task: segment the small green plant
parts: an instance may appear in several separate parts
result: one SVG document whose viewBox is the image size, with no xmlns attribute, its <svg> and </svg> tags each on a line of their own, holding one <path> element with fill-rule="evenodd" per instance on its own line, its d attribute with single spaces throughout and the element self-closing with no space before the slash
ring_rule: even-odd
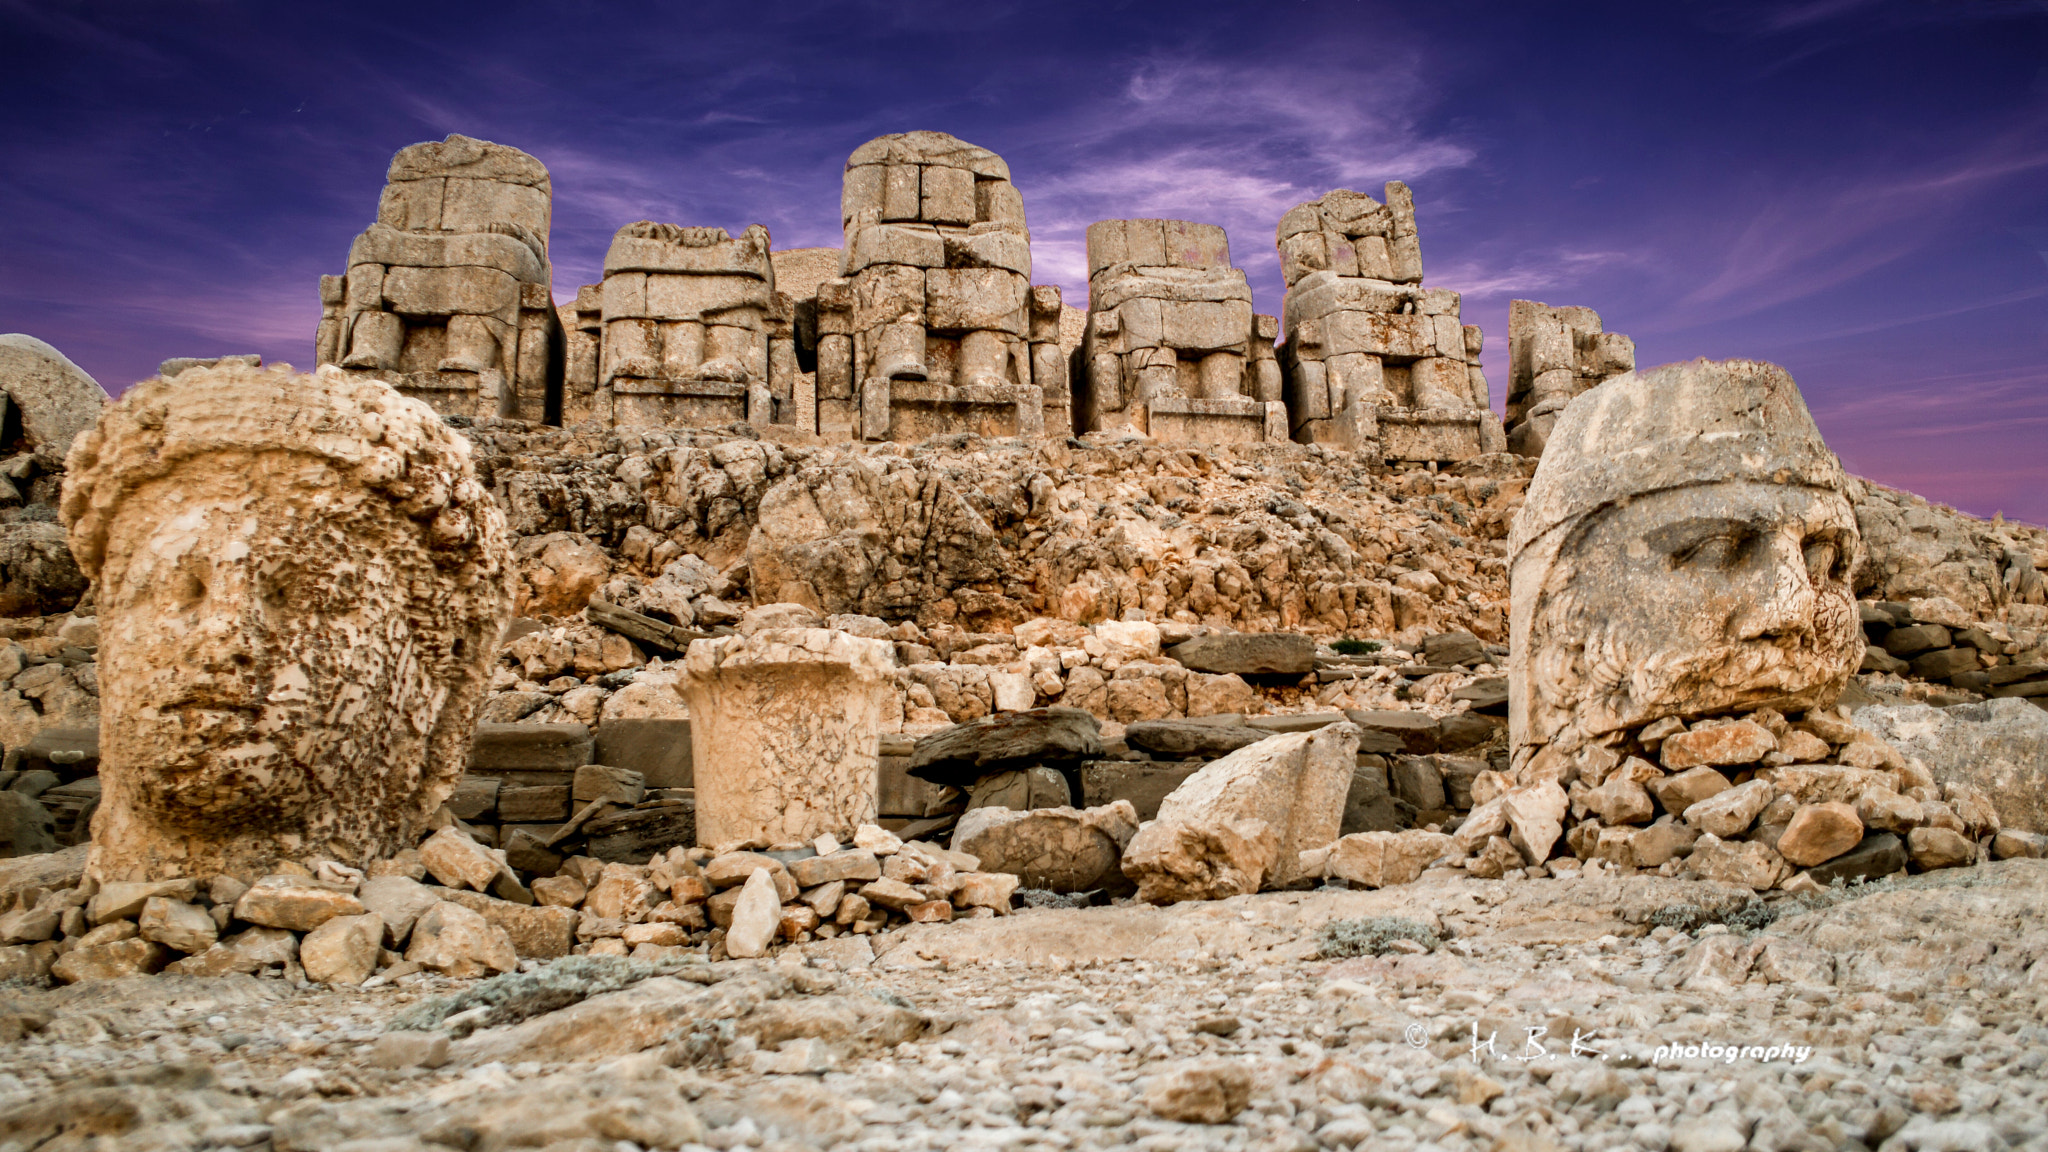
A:
<svg viewBox="0 0 2048 1152">
<path fill-rule="evenodd" d="M 678 976 L 701 983 L 714 983 L 723 975 L 697 957 L 648 963 L 607 956 L 570 956 L 527 973 L 509 973 L 488 979 L 454 996 L 435 998 L 399 1014 L 386 1029 L 393 1031 L 428 1031 L 439 1027 L 451 1017 L 478 1008 L 488 1009 L 483 1019 L 467 1022 L 470 1028 L 512 1024 L 570 1006 L 592 996 L 616 991 L 655 976 Z"/>
<path fill-rule="evenodd" d="M 1391 949 L 1395 941 L 1404 940 L 1414 941 L 1433 951 L 1442 943 L 1437 935 L 1425 925 L 1403 917 L 1381 916 L 1327 922 L 1320 931 L 1321 955 L 1325 958 L 1340 958 L 1364 955 L 1381 955 Z"/>
<path fill-rule="evenodd" d="M 1342 655 L 1352 656 L 1373 654 L 1383 646 L 1377 641 L 1346 638 L 1334 642 L 1331 646 L 1334 651 Z"/>
<path fill-rule="evenodd" d="M 1667 927 L 1684 932 L 1693 932 L 1711 924 L 1722 924 L 1734 931 L 1748 933 L 1766 928 L 1780 916 L 1780 909 L 1771 904 L 1753 898 L 1746 903 L 1724 910 L 1711 911 L 1691 903 L 1670 904 L 1657 909 L 1649 915 L 1648 921 L 1652 926 Z"/>
</svg>

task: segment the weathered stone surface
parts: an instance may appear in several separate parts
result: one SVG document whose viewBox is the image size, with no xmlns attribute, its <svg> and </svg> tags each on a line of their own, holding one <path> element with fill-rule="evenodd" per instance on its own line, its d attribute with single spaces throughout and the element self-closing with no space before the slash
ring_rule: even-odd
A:
<svg viewBox="0 0 2048 1152">
<path fill-rule="evenodd" d="M 1960 833 L 1947 828 L 1931 827 L 1913 828 L 1906 836 L 1907 851 L 1915 866 L 1923 870 L 1928 870 L 1965 865 L 1975 862 L 1977 854 L 1976 845 Z"/>
<path fill-rule="evenodd" d="M 929 782 L 964 787 L 994 773 L 1048 764 L 1063 764 L 1102 756 L 1101 725 L 1093 715 L 1079 708 L 1055 707 L 1000 714 L 937 732 L 918 740 L 911 755 L 909 774 Z"/>
<path fill-rule="evenodd" d="M 2048 834 L 2048 712 L 2019 699 L 1996 699 L 1935 709 L 1926 705 L 1872 706 L 1855 712 L 1854 724 L 1872 733 L 1904 755 L 1918 759 L 1940 784 L 1970 784 L 1991 796 L 2004 825 L 2024 831 Z"/>
<path fill-rule="evenodd" d="M 51 976 L 65 984 L 118 979 L 125 977 L 155 973 L 164 967 L 171 954 L 164 945 L 137 937 L 109 943 L 78 947 L 59 957 L 50 970 Z"/>
<path fill-rule="evenodd" d="M 403 947 L 418 917 L 444 897 L 447 890 L 431 888 L 407 876 L 376 876 L 365 880 L 359 887 L 356 895 L 366 911 L 380 916 L 392 948 Z"/>
<path fill-rule="evenodd" d="M 480 913 L 453 903 L 443 902 L 434 905 L 419 917 L 413 928 L 405 959 L 457 978 L 474 978 L 490 972 L 509 972 L 517 969 L 518 957 L 512 941 L 504 931 L 488 923 Z"/>
<path fill-rule="evenodd" d="M 138 920 L 139 935 L 185 954 L 202 953 L 216 942 L 219 929 L 210 913 L 194 904 L 152 896 L 144 905 Z"/>
<path fill-rule="evenodd" d="M 1791 864 L 1798 867 L 1809 867 L 1840 856 L 1855 847 L 1863 839 L 1864 827 L 1854 806 L 1839 802 L 1824 802 L 1800 807 L 1776 844 L 1777 851 Z"/>
<path fill-rule="evenodd" d="M 1121 867 L 1124 874 L 1138 884 L 1137 898 L 1148 903 L 1165 904 L 1188 900 L 1215 900 L 1258 892 L 1280 864 L 1278 841 L 1269 823 L 1249 818 L 1236 820 L 1155 820 L 1144 825 L 1126 848 Z M 1298 852 L 1290 868 L 1299 875 L 1301 868 Z"/>
<path fill-rule="evenodd" d="M 880 862 L 874 853 L 856 848 L 848 848 L 825 855 L 802 858 L 789 862 L 785 867 L 798 888 L 810 888 L 836 881 L 853 881 L 864 882 L 880 878 L 881 872 Z"/>
<path fill-rule="evenodd" d="M 1400 753 L 1415 755 L 1429 755 L 1438 751 L 1442 732 L 1441 723 L 1424 712 L 1393 710 L 1349 710 L 1344 715 L 1361 729 L 1361 751 L 1381 754 Z"/>
<path fill-rule="evenodd" d="M 1690 806 L 1729 789 L 1731 785 L 1727 777 L 1714 768 L 1702 766 L 1651 781 L 1645 786 L 1668 813 L 1682 813 Z"/>
<path fill-rule="evenodd" d="M 1130 747 L 1165 756 L 1214 758 L 1221 756 L 1269 737 L 1272 733 L 1242 725 L 1220 725 L 1171 720 L 1147 720 L 1126 725 L 1125 741 Z"/>
<path fill-rule="evenodd" d="M 764 836 L 769 842 L 808 841 L 823 832 L 844 836 L 875 817 L 879 731 L 895 656 L 888 643 L 823 629 L 789 629 L 694 642 L 686 659 L 696 782 L 698 843 L 707 845 Z"/>
<path fill-rule="evenodd" d="M 1874 879 L 1901 871 L 1906 868 L 1909 858 L 1905 842 L 1900 836 L 1887 832 L 1873 832 L 1847 853 L 1809 869 L 1807 874 L 1823 885 L 1841 881 Z"/>
<path fill-rule="evenodd" d="M 1146 1106 L 1156 1115 L 1164 1119 L 1188 1123 L 1227 1124 L 1249 1104 L 1255 1083 L 1250 1069 L 1236 1062 L 1214 1059 L 1185 1066 L 1155 1077 L 1143 1096 Z"/>
<path fill-rule="evenodd" d="M 468 444 L 425 406 L 372 381 L 222 367 L 137 384 L 72 449 L 62 505 L 72 549 L 101 589 L 99 671 L 106 702 L 93 872 L 103 880 L 262 873 L 275 861 L 337 858 L 356 867 L 409 846 L 461 776 L 471 722 L 509 612 L 509 552 L 503 514 L 476 477 Z M 258 611 L 260 603 L 293 603 L 292 613 Z"/>
<path fill-rule="evenodd" d="M 331 919 L 306 935 L 300 943 L 299 958 L 309 980 L 324 983 L 353 986 L 360 984 L 376 970 L 385 928 L 381 918 L 373 913 Z"/>
<path fill-rule="evenodd" d="M 1744 720 L 1729 724 L 1697 728 L 1690 731 L 1676 733 L 1663 740 L 1659 759 L 1666 770 L 1676 772 L 1703 765 L 1730 766 L 1757 763 L 1765 754 L 1777 750 L 1777 741 L 1769 731 L 1753 721 Z"/>
<path fill-rule="evenodd" d="M 89 582 L 67 544 L 62 526 L 44 520 L 0 525 L 0 615 L 25 616 L 53 614 L 71 610 L 86 590 Z"/>
<path fill-rule="evenodd" d="M 1736 836 L 1749 826 L 1777 794 L 1772 785 L 1762 780 L 1752 780 L 1689 806 L 1681 814 L 1686 821 L 1706 832 L 1725 838 Z"/>
<path fill-rule="evenodd" d="M 1191 670 L 1210 673 L 1300 675 L 1314 670 L 1314 642 L 1309 636 L 1292 633 L 1212 633 L 1185 641 L 1168 649 L 1167 654 Z"/>
<path fill-rule="evenodd" d="M 93 426 L 111 399 L 96 381 L 55 348 L 32 336 L 15 333 L 0 335 L 0 388 L 19 415 L 23 433 L 38 460 L 50 469 L 62 465 L 77 436 Z"/>
<path fill-rule="evenodd" d="M 458 890 L 446 890 L 439 893 L 449 902 L 459 904 L 482 915 L 487 923 L 503 931 L 520 958 L 549 959 L 569 955 L 575 942 L 575 935 L 579 917 L 575 909 L 541 904 L 522 904 L 478 893 Z"/>
<path fill-rule="evenodd" d="M 1337 838 L 1354 769 L 1359 729 L 1341 721 L 1309 732 L 1278 736 L 1232 753 L 1200 769 L 1164 800 L 1157 819 L 1144 827 L 1126 850 L 1123 870 L 1146 891 L 1159 895 L 1213 888 L 1201 868 L 1194 876 L 1173 880 L 1162 872 L 1181 865 L 1195 845 L 1211 841 L 1241 845 L 1231 869 L 1232 877 L 1250 876 L 1255 889 L 1261 878 L 1250 866 L 1255 858 L 1244 853 L 1270 836 L 1274 853 L 1261 868 L 1264 882 L 1279 886 L 1291 883 L 1300 875 L 1299 852 L 1326 845 Z M 1263 835 L 1234 831 L 1231 827 L 1247 820 L 1264 824 Z M 1171 830 L 1176 824 L 1201 831 L 1184 834 Z"/>
<path fill-rule="evenodd" d="M 1770 846 L 1761 842 L 1725 840 L 1709 833 L 1701 835 L 1687 859 L 1688 866 L 1706 879 L 1726 883 L 1743 885 L 1759 891 L 1771 889 L 1790 872 L 1783 858 Z"/>
<path fill-rule="evenodd" d="M 1541 863 L 1548 858 L 1563 830 L 1563 822 L 1569 809 L 1569 799 L 1564 790 L 1551 781 L 1508 792 L 1504 798 L 1503 812 L 1512 831 L 1511 841 L 1521 850 L 1529 863 Z"/>
<path fill-rule="evenodd" d="M 1137 813 L 1128 800 L 1120 800 L 1104 806 L 1085 809 L 1062 807 L 1020 811 L 998 808 L 974 808 L 961 817 L 951 842 L 952 849 L 974 855 L 985 872 L 1014 874 L 1025 887 L 1065 892 L 1086 891 L 1115 885 L 1120 878 L 1119 866 L 1123 851 L 1139 828 Z"/>
<path fill-rule="evenodd" d="M 503 867 L 499 858 L 459 830 L 451 826 L 440 830 L 421 844 L 419 851 L 421 860 L 431 875 L 442 885 L 453 888 L 467 887 L 480 891 L 488 890 Z"/>
<path fill-rule="evenodd" d="M 1518 770 L 1548 745 L 1568 754 L 1590 740 L 1673 716 L 1687 718 L 1772 706 L 1788 712 L 1831 703 L 1862 658 L 1864 643 L 1849 578 L 1860 553 L 1858 529 L 1840 464 L 1826 448 L 1794 383 L 1781 369 L 1757 361 L 1697 361 L 1616 376 L 1574 399 L 1556 424 L 1511 533 L 1511 738 Z"/>
<path fill-rule="evenodd" d="M 1331 848 L 1326 865 L 1327 874 L 1370 889 L 1409 883 L 1416 879 L 1431 862 L 1453 851 L 1452 836 L 1412 829 L 1399 832 L 1378 831 L 1355 834 L 1340 838 Z"/>
<path fill-rule="evenodd" d="M 235 918 L 257 925 L 300 932 L 310 931 L 334 917 L 360 915 L 366 910 L 354 894 L 320 882 L 289 875 L 273 875 L 259 878 L 235 904 Z"/>
</svg>

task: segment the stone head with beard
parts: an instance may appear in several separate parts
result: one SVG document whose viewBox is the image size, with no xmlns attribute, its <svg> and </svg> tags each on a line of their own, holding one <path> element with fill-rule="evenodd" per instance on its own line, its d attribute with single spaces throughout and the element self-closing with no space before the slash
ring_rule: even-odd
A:
<svg viewBox="0 0 2048 1152">
<path fill-rule="evenodd" d="M 330 859 L 357 866 L 410 845 L 463 773 L 474 718 L 510 607 L 508 538 L 503 516 L 476 478 L 468 444 L 424 405 L 374 381 L 233 366 L 194 370 L 132 387 L 72 449 L 61 509 L 84 573 L 96 580 L 101 643 L 103 801 L 93 820 L 92 874 L 105 881 L 263 874 L 279 862 Z"/>
<path fill-rule="evenodd" d="M 1511 532 L 1511 736 L 1518 770 L 1546 749 L 1565 755 L 1664 717 L 1688 718 L 1766 707 L 1795 710 L 1831 703 L 1860 663 L 1863 643 L 1850 581 L 1861 547 L 1841 465 L 1825 445 L 1792 379 L 1781 368 L 1763 362 L 1699 360 L 1616 377 L 1574 400 L 1555 429 Z"/>
</svg>

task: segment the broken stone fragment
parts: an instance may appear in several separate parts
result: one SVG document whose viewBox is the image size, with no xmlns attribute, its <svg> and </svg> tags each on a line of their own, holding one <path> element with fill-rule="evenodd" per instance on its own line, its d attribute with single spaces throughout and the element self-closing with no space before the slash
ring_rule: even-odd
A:
<svg viewBox="0 0 2048 1152">
<path fill-rule="evenodd" d="M 108 943 L 77 947 L 59 957 L 49 971 L 52 977 L 65 984 L 118 979 L 131 976 L 152 974 L 163 969 L 170 955 L 164 945 L 137 937 Z"/>
<path fill-rule="evenodd" d="M 1255 1081 L 1250 1069 L 1234 1061 L 1211 1059 L 1187 1065 L 1156 1076 L 1143 1095 L 1146 1106 L 1156 1115 L 1166 1120 L 1216 1125 L 1228 1123 L 1249 1105 Z"/>
<path fill-rule="evenodd" d="M 376 970 L 381 951 L 385 928 L 382 919 L 373 912 L 361 915 L 334 917 L 306 935 L 300 942 L 299 959 L 308 979 L 315 982 L 350 986 L 359 985 Z"/>
<path fill-rule="evenodd" d="M 1368 832 L 1341 837 L 1332 847 L 1326 863 L 1326 874 L 1370 889 L 1409 883 L 1418 878 L 1431 862 L 1455 850 L 1452 836 L 1412 829 L 1399 832 Z"/>
<path fill-rule="evenodd" d="M 1773 848 L 1761 842 L 1725 840 L 1710 832 L 1699 836 L 1688 859 L 1688 866 L 1706 879 L 1745 886 L 1758 891 L 1769 890 L 1790 874 L 1785 861 Z"/>
<path fill-rule="evenodd" d="M 1269 632 L 1263 633 L 1206 634 L 1173 646 L 1166 653 L 1190 670 L 1218 674 L 1253 674 L 1298 675 L 1314 671 L 1315 642 L 1308 636 L 1294 633 Z"/>
<path fill-rule="evenodd" d="M 1767 753 L 1777 750 L 1777 741 L 1770 731 L 1754 721 L 1743 720 L 1727 724 L 1699 727 L 1665 737 L 1660 750 L 1660 761 L 1667 770 L 1675 772 L 1702 765 L 1733 766 L 1760 762 Z"/>
<path fill-rule="evenodd" d="M 1512 833 L 1510 839 L 1523 853 L 1528 863 L 1539 864 L 1548 859 L 1558 839 L 1563 833 L 1563 821 L 1569 809 L 1569 799 L 1564 789 L 1553 782 L 1547 781 L 1511 792 L 1504 797 L 1504 813 Z"/>
<path fill-rule="evenodd" d="M 236 903 L 234 915 L 237 919 L 260 926 L 299 932 L 311 931 L 333 917 L 361 915 L 366 909 L 355 895 L 329 887 L 311 879 L 287 875 L 274 875 L 259 878 Z"/>
<path fill-rule="evenodd" d="M 407 960 L 456 978 L 477 978 L 488 972 L 508 972 L 516 970 L 519 961 L 513 943 L 503 930 L 489 924 L 481 914 L 456 904 L 444 902 L 429 908 L 415 923 L 406 955 Z"/>
<path fill-rule="evenodd" d="M 158 898 L 188 902 L 196 898 L 199 888 L 198 880 L 186 878 L 165 881 L 119 882 L 102 884 L 86 906 L 87 918 L 96 925 L 122 920 L 134 920 L 150 898 Z"/>
<path fill-rule="evenodd" d="M 757 869 L 749 875 L 740 891 L 725 938 L 725 947 L 728 954 L 737 958 L 750 958 L 762 956 L 777 935 L 781 915 L 782 903 L 771 875 L 766 869 Z"/>
<path fill-rule="evenodd" d="M 1738 835 L 1747 828 L 1776 796 L 1776 790 L 1768 781 L 1752 780 L 1687 807 L 1682 814 L 1686 822 L 1706 832 L 1725 839 Z"/>
<path fill-rule="evenodd" d="M 961 817 L 952 840 L 953 849 L 972 854 L 986 872 L 1013 874 L 1023 886 L 1063 892 L 1086 891 L 1114 884 L 1120 880 L 1119 864 L 1124 849 L 1138 829 L 1137 813 L 1128 800 L 1120 800 L 1088 810 L 1065 807 L 1019 811 L 1001 808 L 972 809 Z"/>
<path fill-rule="evenodd" d="M 1960 833 L 1949 829 L 1937 827 L 1922 827 L 1911 830 L 1906 837 L 1907 850 L 1915 866 L 1923 870 L 1932 870 L 1975 863 L 1977 853 L 1976 845 Z"/>
<path fill-rule="evenodd" d="M 1776 844 L 1777 851 L 1791 864 L 1797 867 L 1809 867 L 1840 856 L 1860 843 L 1865 829 L 1855 806 L 1833 801 L 1802 806 L 1794 814 Z"/>
<path fill-rule="evenodd" d="M 469 888 L 479 891 L 488 891 L 505 865 L 490 851 L 456 828 L 451 826 L 437 832 L 420 845 L 419 851 L 421 859 L 428 872 L 442 885 L 454 888 Z"/>
<path fill-rule="evenodd" d="M 1166 797 L 1155 820 L 1145 825 L 1126 848 L 1122 871 L 1140 885 L 1141 897 L 1153 902 L 1215 898 L 1258 890 L 1259 885 L 1286 886 L 1300 878 L 1300 852 L 1334 842 L 1341 828 L 1344 806 L 1354 773 L 1359 729 L 1341 718 L 1310 731 L 1285 734 L 1242 748 L 1204 766 Z M 1214 868 L 1200 860 L 1202 852 L 1224 852 L 1230 859 Z M 1169 875 L 1173 869 L 1186 869 L 1182 876 Z"/>
<path fill-rule="evenodd" d="M 1101 725 L 1093 715 L 1079 708 L 1055 707 L 1000 714 L 949 728 L 917 740 L 907 770 L 913 776 L 937 784 L 964 788 L 998 772 L 1069 763 L 1102 756 Z"/>
<path fill-rule="evenodd" d="M 386 934 L 385 945 L 394 948 L 403 947 L 418 917 L 441 900 L 446 889 L 436 890 L 405 876 L 374 876 L 365 880 L 358 888 L 356 895 L 366 911 L 379 916 Z"/>
<path fill-rule="evenodd" d="M 185 954 L 199 954 L 211 947 L 217 940 L 218 928 L 212 916 L 205 910 L 193 904 L 153 896 L 144 905 L 137 922 L 141 938 L 152 940 Z"/>
</svg>

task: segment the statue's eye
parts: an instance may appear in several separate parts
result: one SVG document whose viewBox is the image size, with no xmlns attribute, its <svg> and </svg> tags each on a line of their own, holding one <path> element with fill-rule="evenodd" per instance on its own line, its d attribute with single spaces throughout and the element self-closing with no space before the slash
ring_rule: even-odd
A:
<svg viewBox="0 0 2048 1152">
<path fill-rule="evenodd" d="M 1810 579 L 1816 585 L 1840 581 L 1846 576 L 1847 558 L 1836 540 L 1829 538 L 1811 538 L 1804 543 L 1804 556 Z"/>
<path fill-rule="evenodd" d="M 176 609 L 189 610 L 195 607 L 206 598 L 207 588 L 203 575 L 196 565 L 187 564 L 180 566 L 169 582 L 170 589 Z"/>
<path fill-rule="evenodd" d="M 1725 571 L 1739 566 L 1744 560 L 1754 537 L 1752 533 L 1738 529 L 1729 529 L 1701 537 L 1683 547 L 1673 555 L 1674 566 L 1710 571 Z"/>
</svg>

